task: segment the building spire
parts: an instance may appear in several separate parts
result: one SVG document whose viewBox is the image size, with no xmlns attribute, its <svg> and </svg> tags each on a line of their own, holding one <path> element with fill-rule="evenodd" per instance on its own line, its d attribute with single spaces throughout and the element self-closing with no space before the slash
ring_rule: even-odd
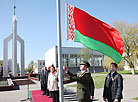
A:
<svg viewBox="0 0 138 102">
<path fill-rule="evenodd" d="M 14 1 L 14 14 L 15 16 L 15 11 L 16 7 L 15 4 L 15 0 Z"/>
</svg>

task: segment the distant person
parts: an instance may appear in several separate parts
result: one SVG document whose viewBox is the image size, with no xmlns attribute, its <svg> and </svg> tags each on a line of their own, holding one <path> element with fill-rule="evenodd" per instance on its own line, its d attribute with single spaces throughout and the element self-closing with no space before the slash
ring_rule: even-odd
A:
<svg viewBox="0 0 138 102">
<path fill-rule="evenodd" d="M 88 70 L 88 67 L 90 67 L 90 64 L 86 61 L 82 61 L 80 64 L 80 70 L 77 74 L 73 74 L 70 72 L 68 70 L 65 66 L 63 66 L 63 70 L 68 74 L 69 74 L 71 80 L 77 81 L 77 94 L 78 102 L 91 102 L 92 99 L 93 101 L 94 95 L 94 86 L 93 81 L 91 77 L 91 75 Z M 91 94 L 90 92 L 91 90 Z"/>
<path fill-rule="evenodd" d="M 40 76 L 39 80 L 40 80 L 41 91 L 44 91 L 43 78 L 44 77 L 43 72 L 43 68 L 41 68 L 40 71 L 39 75 L 40 73 L 39 77 Z"/>
<path fill-rule="evenodd" d="M 0 79 L 2 79 L 3 75 L 3 65 L 1 63 L 0 72 Z"/>
<path fill-rule="evenodd" d="M 54 65 L 51 65 L 50 68 L 50 72 L 48 78 L 48 88 L 53 99 L 53 102 L 59 102 L 59 89 L 58 82 L 59 82 L 58 79 L 59 81 L 58 77 L 58 73 L 55 69 Z"/>
<path fill-rule="evenodd" d="M 31 73 L 32 74 L 35 72 L 32 70 Z"/>
<path fill-rule="evenodd" d="M 44 84 L 44 91 L 43 95 L 49 96 L 49 91 L 47 86 L 48 84 L 48 78 L 49 72 L 47 68 L 48 67 L 44 67 L 44 80 L 43 78 L 44 82 L 43 80 Z"/>
<path fill-rule="evenodd" d="M 0 79 L 2 79 L 2 74 L 1 73 L 2 71 L 0 66 Z"/>
<path fill-rule="evenodd" d="M 110 66 L 110 72 L 107 76 L 105 80 L 104 88 L 103 95 L 103 100 L 107 102 L 121 102 L 121 100 L 123 97 L 122 93 L 123 89 L 123 79 L 121 75 L 117 73 L 117 71 L 118 65 L 115 63 L 111 63 Z"/>
</svg>

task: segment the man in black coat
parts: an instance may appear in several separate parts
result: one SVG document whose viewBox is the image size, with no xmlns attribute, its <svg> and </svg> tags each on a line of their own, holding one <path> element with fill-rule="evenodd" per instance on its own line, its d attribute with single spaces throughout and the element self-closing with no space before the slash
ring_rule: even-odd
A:
<svg viewBox="0 0 138 102">
<path fill-rule="evenodd" d="M 117 73 L 117 71 L 118 65 L 115 63 L 111 63 L 110 66 L 110 72 L 107 76 L 105 80 L 104 90 L 103 93 L 103 100 L 106 101 L 108 100 L 108 102 L 121 102 L 121 100 L 123 97 L 122 93 L 123 89 L 123 79 L 121 75 Z"/>
<path fill-rule="evenodd" d="M 43 95 L 49 96 L 49 92 L 47 88 L 47 85 L 49 72 L 46 67 L 44 67 L 43 76 L 43 80 L 44 90 Z"/>
<path fill-rule="evenodd" d="M 1 63 L 0 72 L 0 80 L 3 76 L 3 67 Z"/>
<path fill-rule="evenodd" d="M 44 71 L 42 67 L 39 74 L 39 78 L 41 86 L 41 90 L 44 91 L 44 87 L 43 82 L 44 84 L 43 79 L 44 74 L 43 76 Z"/>
</svg>

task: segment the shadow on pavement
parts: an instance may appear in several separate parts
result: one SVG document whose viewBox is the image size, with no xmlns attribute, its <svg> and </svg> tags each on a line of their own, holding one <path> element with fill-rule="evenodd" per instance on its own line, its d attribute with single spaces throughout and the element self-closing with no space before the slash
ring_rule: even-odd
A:
<svg viewBox="0 0 138 102">
<path fill-rule="evenodd" d="M 74 92 L 64 92 L 64 99 L 67 101 L 77 101 L 76 93 Z"/>
<path fill-rule="evenodd" d="M 64 92 L 64 97 L 65 101 L 71 101 L 69 102 L 76 101 L 77 102 L 78 101 L 76 95 L 76 93 L 74 92 Z M 92 101 L 99 101 L 99 99 L 95 99 Z"/>
</svg>

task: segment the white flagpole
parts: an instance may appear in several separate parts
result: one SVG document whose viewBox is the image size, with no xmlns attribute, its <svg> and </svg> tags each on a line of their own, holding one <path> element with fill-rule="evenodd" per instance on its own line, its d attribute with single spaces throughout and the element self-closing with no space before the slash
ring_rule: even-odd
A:
<svg viewBox="0 0 138 102">
<path fill-rule="evenodd" d="M 63 76 L 62 78 L 63 74 L 62 63 L 62 49 L 61 36 L 61 19 L 60 14 L 61 16 L 60 11 L 60 0 L 57 0 L 57 30 L 58 44 L 58 61 L 59 75 L 59 90 L 60 102 L 64 102 L 63 91 Z"/>
</svg>

